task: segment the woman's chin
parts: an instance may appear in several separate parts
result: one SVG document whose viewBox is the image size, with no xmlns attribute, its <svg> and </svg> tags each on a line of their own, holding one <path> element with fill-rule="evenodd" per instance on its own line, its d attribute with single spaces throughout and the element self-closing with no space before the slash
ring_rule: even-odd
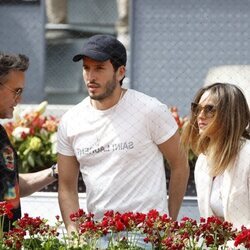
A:
<svg viewBox="0 0 250 250">
<path fill-rule="evenodd" d="M 202 127 L 203 128 L 199 128 L 199 134 L 202 134 L 204 132 L 204 128 Z"/>
</svg>

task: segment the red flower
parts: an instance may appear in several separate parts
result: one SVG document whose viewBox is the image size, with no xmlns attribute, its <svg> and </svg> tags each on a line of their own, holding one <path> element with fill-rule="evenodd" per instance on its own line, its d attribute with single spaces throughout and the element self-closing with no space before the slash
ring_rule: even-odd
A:
<svg viewBox="0 0 250 250">
<path fill-rule="evenodd" d="M 0 217 L 2 216 L 6 216 L 10 219 L 14 218 L 13 217 L 13 214 L 11 210 L 13 209 L 13 205 L 11 203 L 4 201 L 2 202 L 0 202 Z"/>
<path fill-rule="evenodd" d="M 10 231 L 5 233 L 4 238 L 4 244 L 10 248 L 11 249 L 21 249 L 22 247 L 22 243 L 26 234 L 25 230 L 24 230 L 21 228 L 14 228 L 15 229 L 11 230 Z"/>
<path fill-rule="evenodd" d="M 238 233 L 235 239 L 234 245 L 237 247 L 240 243 L 241 244 L 245 247 L 248 248 L 250 248 L 250 229 L 245 228 L 247 227 L 242 226 L 241 232 Z"/>
<path fill-rule="evenodd" d="M 202 219 L 202 221 L 199 226 L 199 230 L 198 232 L 199 236 L 203 237 L 208 248 L 209 246 L 217 247 L 224 244 L 228 241 L 234 239 L 237 230 L 233 228 L 233 224 L 226 221 L 224 221 L 224 222 L 217 217 L 213 216 L 207 218 L 207 220 Z"/>
<path fill-rule="evenodd" d="M 116 230 L 119 232 L 120 231 L 126 230 L 125 229 L 126 227 L 124 225 L 119 218 L 115 223 Z"/>
</svg>

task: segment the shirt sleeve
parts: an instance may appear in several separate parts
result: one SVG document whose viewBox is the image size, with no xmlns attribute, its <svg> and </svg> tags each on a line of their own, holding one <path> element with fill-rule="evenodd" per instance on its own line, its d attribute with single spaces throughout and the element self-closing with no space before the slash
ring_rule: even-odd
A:
<svg viewBox="0 0 250 250">
<path fill-rule="evenodd" d="M 74 156 L 75 154 L 73 149 L 72 144 L 70 141 L 70 137 L 69 137 L 67 128 L 67 124 L 63 116 L 60 122 L 57 133 L 57 152 L 63 155 L 70 156 Z"/>
<path fill-rule="evenodd" d="M 178 128 L 178 126 L 173 116 L 169 110 L 167 105 L 158 102 L 153 108 L 150 112 L 148 117 L 148 121 L 150 133 L 153 140 L 157 145 L 164 143 L 166 141 L 174 135 Z"/>
</svg>

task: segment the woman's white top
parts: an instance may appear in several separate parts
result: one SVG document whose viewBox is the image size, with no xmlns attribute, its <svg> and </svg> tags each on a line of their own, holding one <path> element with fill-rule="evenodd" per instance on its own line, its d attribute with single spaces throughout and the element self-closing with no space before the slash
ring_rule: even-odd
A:
<svg viewBox="0 0 250 250">
<path fill-rule="evenodd" d="M 240 151 L 234 162 L 224 171 L 223 176 L 223 184 L 220 185 L 221 189 L 221 198 L 223 206 L 223 216 L 225 220 L 233 223 L 235 227 L 240 229 L 243 224 L 248 228 L 250 228 L 250 140 L 246 140 L 241 147 Z M 215 214 L 213 210 L 210 205 L 212 187 L 214 183 L 213 182 L 213 176 L 209 175 L 210 170 L 208 162 L 206 156 L 202 153 L 198 158 L 195 168 L 195 180 L 197 193 L 197 197 L 200 214 L 200 216 L 206 218 Z"/>
<path fill-rule="evenodd" d="M 214 178 L 211 191 L 210 202 L 210 206 L 214 214 L 219 217 L 223 217 L 224 218 L 223 208 L 222 199 L 222 193 L 223 179 L 223 175 L 219 175 Z"/>
</svg>

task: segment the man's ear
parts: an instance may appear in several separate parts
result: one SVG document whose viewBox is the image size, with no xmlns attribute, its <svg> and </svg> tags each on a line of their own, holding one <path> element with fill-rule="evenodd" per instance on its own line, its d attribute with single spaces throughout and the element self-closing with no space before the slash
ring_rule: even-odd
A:
<svg viewBox="0 0 250 250">
<path fill-rule="evenodd" d="M 125 77 L 126 69 L 124 65 L 123 65 L 119 67 L 117 71 L 117 76 L 119 81 L 120 81 Z"/>
</svg>

